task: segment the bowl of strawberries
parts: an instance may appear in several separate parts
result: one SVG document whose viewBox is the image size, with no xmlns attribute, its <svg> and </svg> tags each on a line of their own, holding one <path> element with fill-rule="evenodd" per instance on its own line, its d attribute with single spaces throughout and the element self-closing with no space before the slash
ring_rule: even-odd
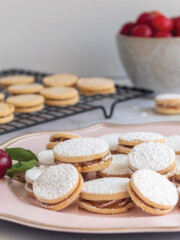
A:
<svg viewBox="0 0 180 240">
<path fill-rule="evenodd" d="M 135 22 L 128 22 L 123 25 L 117 35 L 117 42 L 120 58 L 128 75 L 136 87 L 150 88 L 156 92 L 180 92 L 180 17 L 169 18 L 161 13 L 154 11 L 152 12 L 145 12 L 139 15 Z"/>
</svg>

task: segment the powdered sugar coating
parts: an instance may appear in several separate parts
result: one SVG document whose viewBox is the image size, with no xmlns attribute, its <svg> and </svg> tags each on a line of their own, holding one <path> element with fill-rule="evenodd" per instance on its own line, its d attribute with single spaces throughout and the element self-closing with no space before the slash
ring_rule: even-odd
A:
<svg viewBox="0 0 180 240">
<path fill-rule="evenodd" d="M 164 137 L 160 134 L 152 132 L 127 132 L 129 133 L 121 134 L 123 135 L 119 138 L 125 141 L 131 141 L 148 142 L 158 140 L 164 140 Z"/>
<path fill-rule="evenodd" d="M 176 155 L 176 174 L 180 175 L 180 155 Z"/>
<path fill-rule="evenodd" d="M 127 187 L 129 182 L 129 178 L 125 178 L 107 177 L 109 178 L 105 178 L 97 179 L 85 182 L 82 191 L 83 193 L 100 194 L 114 194 L 122 192 L 126 192 L 127 191 Z"/>
<path fill-rule="evenodd" d="M 47 167 L 42 165 L 38 167 L 34 167 L 26 171 L 25 176 L 26 181 L 28 182 L 31 181 L 29 182 L 34 182 L 46 169 Z"/>
<path fill-rule="evenodd" d="M 40 164 L 49 165 L 54 165 L 55 163 L 54 164 L 54 159 L 53 150 L 46 150 L 39 152 L 37 156 Z"/>
<path fill-rule="evenodd" d="M 59 165 L 51 166 L 48 168 L 34 181 L 33 186 L 33 191 L 35 196 L 39 199 L 53 200 L 58 199 L 63 197 L 71 191 L 77 183 L 79 178 L 79 175 L 76 169 L 73 165 L 69 164 L 57 164 Z"/>
<path fill-rule="evenodd" d="M 163 94 L 157 95 L 155 99 L 158 100 L 176 100 L 176 99 L 180 100 L 180 94 L 170 93 L 167 93 Z"/>
<path fill-rule="evenodd" d="M 172 148 L 175 150 L 173 151 L 180 151 L 180 135 L 171 135 L 173 136 L 169 136 L 165 138 L 165 144 L 166 144 Z"/>
<path fill-rule="evenodd" d="M 109 150 L 109 146 L 108 145 L 104 140 L 96 138 L 74 138 L 76 139 L 71 139 L 67 141 L 62 142 L 55 146 L 53 150 L 54 152 L 55 153 L 62 156 L 70 157 L 89 156 L 103 153 Z"/>
<path fill-rule="evenodd" d="M 128 162 L 130 166 L 136 169 L 150 169 L 156 171 L 160 171 L 165 169 L 169 167 L 175 160 L 175 154 L 173 149 L 168 146 L 168 145 L 157 142 L 149 142 L 147 143 L 143 143 L 135 146 L 131 151 L 128 156 Z"/>
<path fill-rule="evenodd" d="M 139 170 L 135 172 L 132 176 L 132 180 L 135 186 L 141 195 L 153 203 L 158 204 L 164 206 L 175 206 L 178 200 L 178 196 L 177 191 L 175 185 L 171 182 L 165 177 L 151 170 L 147 169 L 142 169 L 144 170 Z"/>
<path fill-rule="evenodd" d="M 110 152 L 111 150 L 113 151 L 117 150 L 118 138 L 123 134 L 118 133 L 116 134 L 108 134 L 100 136 L 100 140 L 101 139 L 107 142 L 109 146 Z"/>
<path fill-rule="evenodd" d="M 117 155 L 112 155 L 112 161 L 108 167 L 100 171 L 101 173 L 109 175 L 118 175 L 129 174 L 129 171 L 127 157 L 129 157 L 125 154 L 115 154 Z"/>
</svg>

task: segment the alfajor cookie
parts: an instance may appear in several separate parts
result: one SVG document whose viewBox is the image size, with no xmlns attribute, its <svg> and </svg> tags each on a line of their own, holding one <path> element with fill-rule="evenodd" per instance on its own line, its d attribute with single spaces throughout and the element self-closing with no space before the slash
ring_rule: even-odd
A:
<svg viewBox="0 0 180 240">
<path fill-rule="evenodd" d="M 49 88 L 46 88 L 42 90 L 41 90 L 40 94 L 45 97 L 45 102 L 47 105 L 56 106 L 68 106 L 77 104 L 79 101 L 79 95 L 77 90 L 73 88 L 69 87 L 53 87 Z"/>
<path fill-rule="evenodd" d="M 14 106 L 12 104 L 4 103 L 0 103 L 0 124 L 8 123 L 9 122 L 13 120 L 14 118 Z"/>
<path fill-rule="evenodd" d="M 168 146 L 168 145 L 157 142 L 149 142 L 147 143 L 143 143 L 138 145 L 134 147 L 128 155 L 128 162 L 130 171 L 133 173 L 138 170 L 143 169 L 149 169 L 157 172 L 167 177 L 167 178 L 171 178 L 175 175 L 176 167 L 176 159 L 175 154 L 173 149 Z"/>
<path fill-rule="evenodd" d="M 25 94 L 29 94 L 38 93 L 43 89 L 43 86 L 41 84 L 33 83 L 31 84 L 22 84 L 9 86 L 7 89 L 8 92 L 13 95 Z"/>
<path fill-rule="evenodd" d="M 7 76 L 2 78 L 0 78 L 0 83 L 2 86 L 2 88 L 7 89 L 7 87 L 12 86 L 10 85 L 25 84 L 33 83 L 34 82 L 34 78 L 33 76 L 21 75 L 15 75 L 11 76 Z"/>
<path fill-rule="evenodd" d="M 33 186 L 33 192 L 36 198 L 40 203 L 40 206 L 47 209 L 57 211 L 62 209 L 66 207 L 72 203 L 79 195 L 82 189 L 83 185 L 83 180 L 81 176 L 78 172 L 75 167 L 70 164 L 58 164 L 60 165 L 51 166 L 48 168 L 34 181 Z"/>
<path fill-rule="evenodd" d="M 113 134 L 106 134 L 99 137 L 101 139 L 107 142 L 109 146 L 110 151 L 112 154 L 116 154 L 118 153 L 117 148 L 118 142 L 118 138 L 123 134 L 117 133 L 117 134 L 115 133 Z"/>
<path fill-rule="evenodd" d="M 144 211 L 151 214 L 158 215 L 163 215 L 168 213 L 173 210 L 176 205 L 178 201 L 178 194 L 175 185 L 171 182 L 165 177 L 149 169 L 142 169 L 144 170 L 139 170 L 135 172 L 132 176 L 128 186 L 128 192 L 130 196 L 134 203 Z"/>
<path fill-rule="evenodd" d="M 81 136 L 75 134 L 63 132 L 58 132 L 53 134 L 52 134 L 49 139 L 49 143 L 46 145 L 46 149 L 52 149 L 59 143 L 75 138 L 80 138 Z"/>
<path fill-rule="evenodd" d="M 25 184 L 25 190 L 28 195 L 33 196 L 34 196 L 33 191 L 33 184 L 36 179 L 45 171 L 47 167 L 42 165 L 38 167 L 34 167 L 26 171 L 25 176 L 26 183 Z"/>
<path fill-rule="evenodd" d="M 180 155 L 180 135 L 173 135 L 171 136 L 165 137 L 165 144 L 166 144 L 172 148 L 173 148 L 174 152 L 175 150 L 176 155 Z"/>
<path fill-rule="evenodd" d="M 113 80 L 105 78 L 93 77 L 95 78 L 82 78 L 77 81 L 77 86 L 82 94 L 84 95 L 88 95 L 103 94 L 115 93 L 116 89 L 115 90 L 115 85 L 113 81 Z"/>
<path fill-rule="evenodd" d="M 4 94 L 2 93 L 0 93 L 0 101 L 1 103 L 4 99 Z"/>
<path fill-rule="evenodd" d="M 127 155 L 123 154 L 115 154 L 117 155 L 112 155 L 112 161 L 108 167 L 102 170 L 97 172 L 98 176 L 103 177 L 125 177 L 127 178 L 131 176 L 129 170 L 127 158 Z"/>
<path fill-rule="evenodd" d="M 62 74 L 58 74 L 47 76 L 43 78 L 43 84 L 47 87 L 67 87 L 74 86 L 76 83 L 78 79 L 78 77 L 76 75 L 63 73 Z"/>
<path fill-rule="evenodd" d="M 180 186 L 180 155 L 176 155 L 176 171 L 174 176 L 173 179 L 174 184 L 178 187 Z"/>
<path fill-rule="evenodd" d="M 155 133 L 151 132 L 130 132 L 123 134 L 119 137 L 118 141 L 119 143 L 117 147 L 117 151 L 120 153 L 127 154 L 129 154 L 133 148 L 135 146 L 142 143 L 151 142 L 159 142 L 164 143 L 164 137 L 160 134 Z"/>
<path fill-rule="evenodd" d="M 6 99 L 6 102 L 11 104 L 14 105 L 15 109 L 15 112 L 24 113 L 28 113 L 32 112 L 41 111 L 44 107 L 44 98 L 42 96 L 35 94 L 22 94 L 24 95 L 11 96 Z"/>
<path fill-rule="evenodd" d="M 55 146 L 53 150 L 56 165 L 57 164 L 64 162 L 65 163 L 70 163 L 76 167 L 79 173 L 80 172 L 88 172 L 97 171 L 105 168 L 108 167 L 111 162 L 112 158 L 110 153 L 108 144 L 104 141 L 100 139 L 96 138 L 75 138 L 70 140 L 62 142 Z"/>
<path fill-rule="evenodd" d="M 157 95 L 155 99 L 156 105 L 155 109 L 157 113 L 170 115 L 173 114 L 179 114 L 180 112 L 180 94 L 171 93 L 168 93 L 164 94 Z"/>
<path fill-rule="evenodd" d="M 127 191 L 127 187 L 129 182 L 129 178 L 100 178 L 102 179 L 97 179 L 85 182 L 79 199 L 79 207 L 80 207 L 89 211 L 98 213 L 107 214 L 122 213 L 133 207 L 133 205 L 132 200 L 131 200 Z"/>
<path fill-rule="evenodd" d="M 54 162 L 54 158 L 53 151 L 51 150 L 45 150 L 40 152 L 39 152 L 37 156 L 39 163 L 39 165 L 48 165 L 48 166 L 56 164 Z"/>
</svg>

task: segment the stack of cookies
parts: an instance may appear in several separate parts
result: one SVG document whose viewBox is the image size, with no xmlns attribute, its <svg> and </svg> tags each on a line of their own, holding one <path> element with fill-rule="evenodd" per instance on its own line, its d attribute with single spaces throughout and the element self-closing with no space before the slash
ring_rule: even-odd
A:
<svg viewBox="0 0 180 240">
<path fill-rule="evenodd" d="M 12 95 L 28 94 L 38 94 L 43 88 L 44 87 L 40 84 L 34 83 L 30 84 L 24 84 L 12 85 L 7 88 L 7 91 Z"/>
<path fill-rule="evenodd" d="M 12 85 L 27 84 L 33 83 L 35 79 L 34 78 L 33 76 L 21 75 L 15 75 L 13 76 L 9 76 L 1 78 L 0 79 L 0 83 L 3 89 L 7 89 L 8 87 Z"/>
</svg>

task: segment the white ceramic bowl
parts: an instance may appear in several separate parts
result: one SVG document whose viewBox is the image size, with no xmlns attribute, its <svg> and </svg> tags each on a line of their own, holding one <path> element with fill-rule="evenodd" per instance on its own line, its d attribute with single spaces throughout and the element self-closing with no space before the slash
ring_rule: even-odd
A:
<svg viewBox="0 0 180 240">
<path fill-rule="evenodd" d="M 148 88 L 153 90 L 157 93 L 162 92 L 180 92 L 180 37 L 166 38 L 143 38 L 133 37 L 117 34 L 117 43 L 121 60 L 130 78 L 135 86 L 139 87 Z"/>
</svg>

